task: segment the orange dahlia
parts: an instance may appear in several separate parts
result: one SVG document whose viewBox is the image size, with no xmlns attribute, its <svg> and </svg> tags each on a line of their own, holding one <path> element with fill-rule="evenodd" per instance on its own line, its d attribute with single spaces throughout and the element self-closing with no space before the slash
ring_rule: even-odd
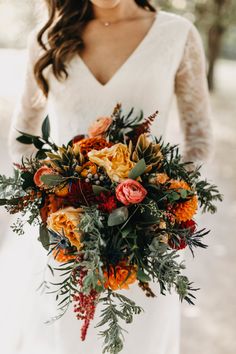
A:
<svg viewBox="0 0 236 354">
<path fill-rule="evenodd" d="M 102 138 L 99 138 L 93 137 L 95 138 L 87 138 L 83 139 L 78 142 L 73 146 L 74 150 L 77 150 L 77 145 L 80 149 L 80 153 L 81 151 L 82 155 L 87 156 L 88 153 L 93 150 L 101 150 L 106 147 L 110 147 L 113 145 Z"/>
<path fill-rule="evenodd" d="M 115 267 L 115 271 L 114 272 L 114 267 L 110 267 L 109 271 L 109 275 L 107 271 L 104 272 L 105 282 L 104 286 L 107 288 L 114 290 L 129 289 L 129 285 L 133 284 L 137 279 L 136 274 L 137 276 L 137 271 L 136 267 L 127 265 L 123 263 L 121 263 Z"/>
<path fill-rule="evenodd" d="M 64 263 L 65 263 L 76 258 L 76 256 L 68 252 L 68 250 L 66 249 L 58 248 L 60 249 L 55 248 L 52 253 L 54 258 L 57 262 Z"/>
<path fill-rule="evenodd" d="M 196 213 L 197 212 L 198 204 L 198 200 L 196 195 L 195 195 L 191 197 L 187 201 L 179 203 L 177 203 L 174 207 L 172 211 L 179 222 L 184 222 L 188 220 L 191 220 Z M 181 180 L 182 181 L 175 180 L 171 180 L 170 183 L 170 189 L 174 189 L 178 190 L 179 189 L 183 189 L 191 191 L 190 187 L 185 181 Z"/>
</svg>

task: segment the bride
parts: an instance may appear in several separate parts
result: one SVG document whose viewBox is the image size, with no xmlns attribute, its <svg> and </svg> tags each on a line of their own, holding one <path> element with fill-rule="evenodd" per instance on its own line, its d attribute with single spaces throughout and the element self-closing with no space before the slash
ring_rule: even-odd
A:
<svg viewBox="0 0 236 354">
<path fill-rule="evenodd" d="M 185 138 L 184 158 L 197 163 L 207 157 L 210 145 L 209 102 L 205 70 L 204 54 L 199 34 L 193 25 L 186 19 L 157 10 L 146 0 L 46 0 L 50 15 L 48 21 L 40 31 L 36 31 L 30 36 L 29 43 L 27 72 L 23 94 L 15 113 L 11 129 L 10 146 L 14 161 L 20 160 L 21 156 L 32 153 L 31 149 L 16 142 L 17 130 L 39 134 L 42 121 L 48 113 L 52 126 L 52 138 L 59 144 L 65 143 L 78 134 L 86 132 L 88 127 L 96 117 L 109 115 L 118 101 L 126 112 L 134 106 L 139 112 L 142 108 L 146 117 L 158 110 L 160 114 L 153 127 L 153 134 L 165 135 L 172 98 L 176 93 L 180 116 L 181 125 Z M 95 329 L 91 329 L 86 343 L 80 343 L 80 323 L 74 317 L 72 311 L 53 325 L 47 326 L 43 323 L 50 311 L 50 304 L 44 296 L 41 300 L 32 295 L 34 290 L 32 285 L 30 295 L 24 299 L 22 305 L 24 311 L 22 315 L 20 344 L 14 353 L 31 354 L 43 353 L 48 354 L 102 354 L 102 348 Z M 128 328 L 129 333 L 126 338 L 124 354 L 179 354 L 180 310 L 179 301 L 176 295 L 158 296 L 155 300 L 146 298 L 140 290 L 133 285 L 129 295 L 145 309 L 145 313 L 136 318 L 134 324 Z M 35 282 L 45 260 L 42 254 L 38 252 L 39 247 L 34 240 L 30 250 L 32 264 L 31 268 L 35 270 L 31 282 Z"/>
</svg>

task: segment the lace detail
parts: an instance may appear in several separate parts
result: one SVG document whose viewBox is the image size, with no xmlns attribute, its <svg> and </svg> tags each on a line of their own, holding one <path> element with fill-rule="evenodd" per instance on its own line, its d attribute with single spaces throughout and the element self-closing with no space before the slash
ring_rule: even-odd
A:
<svg viewBox="0 0 236 354">
<path fill-rule="evenodd" d="M 176 75 L 175 90 L 176 93 L 182 128 L 185 136 L 185 140 L 184 161 L 201 162 L 209 157 L 211 150 L 211 143 L 212 139 L 211 132 L 211 113 L 208 88 L 206 77 L 205 55 L 199 33 L 194 26 L 191 26 L 188 35 L 182 59 Z"/>
<path fill-rule="evenodd" d="M 18 131 L 27 132 L 33 134 L 40 134 L 40 130 L 43 119 L 45 118 L 47 105 L 47 100 L 38 86 L 33 73 L 35 63 L 41 54 L 42 50 L 38 44 L 36 38 L 35 30 L 29 37 L 27 49 L 28 56 L 27 61 L 25 80 L 22 94 L 19 100 L 13 115 L 10 132 L 9 141 L 9 147 L 10 153 L 14 162 L 20 161 L 23 155 L 30 155 L 35 151 L 31 145 L 27 146 L 17 142 L 16 138 L 20 135 Z"/>
</svg>

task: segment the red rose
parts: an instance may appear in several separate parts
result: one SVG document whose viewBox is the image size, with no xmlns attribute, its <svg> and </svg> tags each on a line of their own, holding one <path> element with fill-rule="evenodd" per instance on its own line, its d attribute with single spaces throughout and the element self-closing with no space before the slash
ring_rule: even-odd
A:
<svg viewBox="0 0 236 354">
<path fill-rule="evenodd" d="M 128 179 L 118 185 L 116 189 L 116 195 L 117 199 L 125 205 L 127 206 L 131 204 L 135 204 L 139 203 L 146 197 L 147 193 L 146 189 L 138 182 L 134 180 L 130 179 Z"/>
</svg>

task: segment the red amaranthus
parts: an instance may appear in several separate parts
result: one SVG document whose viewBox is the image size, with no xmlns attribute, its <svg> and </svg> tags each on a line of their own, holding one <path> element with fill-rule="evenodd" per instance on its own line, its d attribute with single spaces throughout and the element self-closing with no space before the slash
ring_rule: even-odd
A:
<svg viewBox="0 0 236 354">
<path fill-rule="evenodd" d="M 83 325 L 81 329 L 81 341 L 85 341 L 90 323 L 94 318 L 96 307 L 98 301 L 99 295 L 96 290 L 92 289 L 89 293 L 90 294 L 85 294 L 81 291 L 77 293 L 74 297 L 75 304 L 74 305 L 74 311 L 78 320 L 84 320 Z M 80 288 L 82 288 L 84 279 L 87 274 L 87 271 L 81 269 L 80 274 L 78 280 L 78 284 Z"/>
</svg>

